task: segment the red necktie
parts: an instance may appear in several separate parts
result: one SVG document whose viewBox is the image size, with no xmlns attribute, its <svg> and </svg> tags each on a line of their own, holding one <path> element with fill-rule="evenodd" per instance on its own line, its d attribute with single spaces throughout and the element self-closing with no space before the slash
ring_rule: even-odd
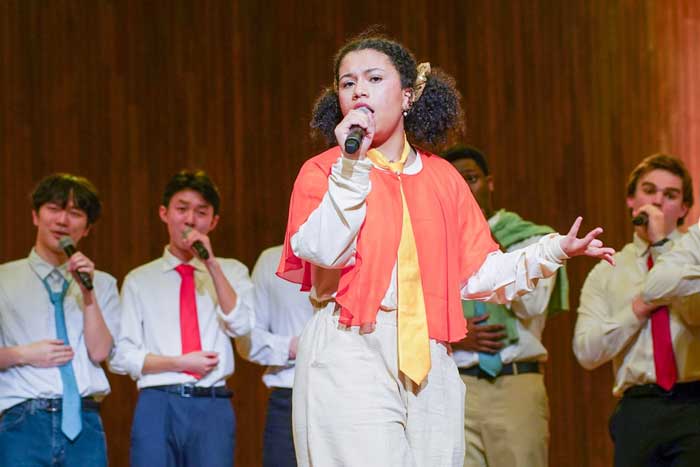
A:
<svg viewBox="0 0 700 467">
<path fill-rule="evenodd" d="M 652 312 L 651 319 L 651 323 L 653 350 L 657 384 L 667 392 L 673 387 L 677 380 L 677 370 L 675 357 L 672 344 L 670 328 L 669 310 L 667 306 L 661 306 Z M 653 260 L 650 253 L 647 260 L 647 265 L 650 270 L 653 266 Z"/>
<path fill-rule="evenodd" d="M 197 312 L 194 277 L 194 267 L 188 264 L 181 264 L 175 268 L 180 275 L 182 279 L 180 290 L 180 319 L 181 337 L 182 353 L 183 355 L 188 353 L 201 350 L 201 342 Z M 184 372 L 198 379 L 202 378 L 200 374 L 188 372 L 186 372 Z"/>
</svg>

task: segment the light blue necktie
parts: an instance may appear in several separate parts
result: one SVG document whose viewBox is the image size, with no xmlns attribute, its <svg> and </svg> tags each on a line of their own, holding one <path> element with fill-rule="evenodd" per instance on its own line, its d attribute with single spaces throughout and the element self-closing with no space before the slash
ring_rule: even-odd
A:
<svg viewBox="0 0 700 467">
<path fill-rule="evenodd" d="M 499 375 L 502 369 L 502 362 L 500 356 L 500 352 L 494 354 L 479 352 L 479 367 L 486 373 L 495 378 Z M 480 301 L 474 301 L 474 316 L 477 317 L 483 315 L 486 311 L 486 305 Z"/>
<path fill-rule="evenodd" d="M 62 410 L 62 416 L 61 429 L 68 439 L 72 441 L 80 434 L 82 428 L 81 411 L 81 400 L 71 360 L 59 367 L 61 378 L 63 385 Z M 53 292 L 48 282 L 49 275 L 42 280 L 49 294 L 50 299 L 54 307 L 55 316 L 56 334 L 57 339 L 62 340 L 65 345 L 70 345 L 68 337 L 65 319 L 63 303 L 65 295 L 69 285 L 69 281 L 63 280 L 62 289 L 60 292 Z"/>
</svg>

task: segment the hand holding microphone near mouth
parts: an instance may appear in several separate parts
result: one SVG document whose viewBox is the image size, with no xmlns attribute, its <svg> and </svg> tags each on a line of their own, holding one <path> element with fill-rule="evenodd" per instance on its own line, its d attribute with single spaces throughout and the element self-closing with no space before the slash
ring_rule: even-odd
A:
<svg viewBox="0 0 700 467">
<path fill-rule="evenodd" d="M 632 222 L 635 227 L 635 232 L 643 239 L 652 244 L 657 242 L 666 237 L 666 226 L 664 213 L 661 209 L 653 204 L 646 204 L 637 208 L 632 211 Z"/>
<path fill-rule="evenodd" d="M 374 137 L 375 129 L 375 122 L 373 110 L 365 106 L 359 106 L 348 112 L 335 129 L 336 138 L 345 158 L 360 160 L 364 159 L 365 155 L 371 144 Z"/>
<path fill-rule="evenodd" d="M 211 246 L 209 237 L 187 226 L 183 232 L 183 239 L 187 244 L 196 254 L 201 260 L 206 261 L 214 255 L 211 252 Z"/>
<path fill-rule="evenodd" d="M 69 259 L 68 271 L 72 273 L 80 285 L 84 293 L 86 293 L 93 290 L 92 276 L 94 273 L 94 263 L 82 253 L 78 251 L 72 238 L 66 235 L 59 239 L 59 244 Z"/>
</svg>

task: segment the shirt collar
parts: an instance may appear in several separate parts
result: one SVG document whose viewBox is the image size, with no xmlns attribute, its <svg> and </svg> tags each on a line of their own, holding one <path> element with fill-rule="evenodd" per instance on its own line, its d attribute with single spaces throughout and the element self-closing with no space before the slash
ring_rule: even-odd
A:
<svg viewBox="0 0 700 467">
<path fill-rule="evenodd" d="M 634 232 L 633 239 L 633 243 L 635 250 L 636 255 L 639 257 L 645 256 L 648 252 L 649 248 L 649 244 L 635 233 Z M 674 229 L 667 237 L 675 242 L 681 235 L 678 229 Z"/>
<path fill-rule="evenodd" d="M 404 171 L 403 169 L 402 175 L 415 175 L 419 173 L 422 169 L 423 165 L 420 151 L 414 147 L 416 157 L 413 161 L 408 164 L 404 166 Z M 390 171 L 380 167 L 376 165 L 371 161 L 373 167 L 379 170 L 387 172 Z"/>
<path fill-rule="evenodd" d="M 54 266 L 46 261 L 38 254 L 33 247 L 28 257 L 28 262 L 33 271 L 37 274 L 42 281 L 45 280 L 55 269 L 66 281 L 70 281 L 71 277 L 67 269 L 67 261 L 58 266 Z"/>
<path fill-rule="evenodd" d="M 178 258 L 170 252 L 167 244 L 164 248 L 164 252 L 162 257 L 163 261 L 163 268 L 162 266 L 163 273 L 174 269 L 181 264 L 183 264 L 182 260 Z M 194 267 L 196 271 L 205 272 L 206 268 L 199 258 L 193 255 L 193 258 L 187 263 Z"/>
<path fill-rule="evenodd" d="M 497 211 L 496 211 L 487 221 L 490 228 L 492 228 L 499 222 L 501 215 L 502 209 Z"/>
</svg>

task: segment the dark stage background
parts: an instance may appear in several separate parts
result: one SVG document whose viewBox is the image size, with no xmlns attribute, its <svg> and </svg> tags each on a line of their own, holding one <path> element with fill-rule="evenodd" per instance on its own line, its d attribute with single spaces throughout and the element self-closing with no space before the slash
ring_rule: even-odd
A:
<svg viewBox="0 0 700 467">
<path fill-rule="evenodd" d="M 0 0 L 0 216 L 3 220 L 0 263 L 27 255 L 34 238 L 27 195 L 39 178 L 55 171 L 71 171 L 90 177 L 102 191 L 106 214 L 82 247 L 99 266 L 121 280 L 129 270 L 160 255 L 167 236 L 156 212 L 165 181 L 181 167 L 204 168 L 221 187 L 224 202 L 221 222 L 213 237 L 216 253 L 238 258 L 251 267 L 261 249 L 281 242 L 292 181 L 303 161 L 322 148 L 307 135 L 311 104 L 323 87 L 331 83 L 331 56 L 344 40 L 374 23 L 386 24 L 386 32 L 408 45 L 420 61 L 428 60 L 456 76 L 469 125 L 466 141 L 486 150 L 497 181 L 496 202 L 529 218 L 565 230 L 579 213 L 585 217 L 585 226 L 604 225 L 606 241 L 619 249 L 632 235 L 623 199 L 625 177 L 640 158 L 663 149 L 684 158 L 697 176 L 700 158 L 700 4 L 691 0 L 451 1 L 424 0 L 331 2 L 326 1 L 214 1 Z M 551 356 L 546 379 L 551 401 L 551 466 L 607 466 L 613 449 L 607 435 L 607 419 L 613 408 L 609 365 L 590 373 L 579 368 L 570 349 L 575 314 L 553 318 L 544 335 Z M 231 382 L 238 419 L 237 466 L 259 466 L 266 391 L 260 381 L 261 368 L 239 361 Z M 135 384 L 128 378 L 110 375 L 113 392 L 105 401 L 103 412 L 112 466 L 127 466 L 130 422 L 136 398 Z M 594 261 L 578 259 L 570 264 L 573 308 L 577 307 L 579 288 Z"/>
</svg>

